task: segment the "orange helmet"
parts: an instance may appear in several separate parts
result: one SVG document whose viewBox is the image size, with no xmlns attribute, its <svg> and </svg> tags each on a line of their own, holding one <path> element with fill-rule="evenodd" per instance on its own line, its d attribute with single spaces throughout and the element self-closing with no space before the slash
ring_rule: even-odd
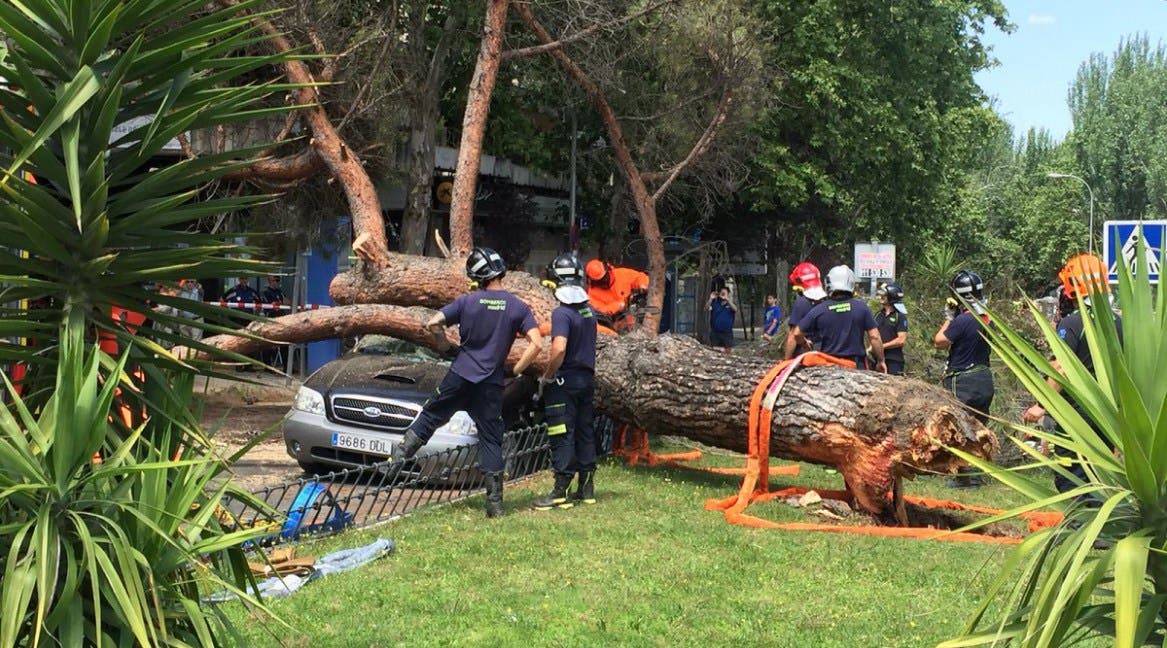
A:
<svg viewBox="0 0 1167 648">
<path fill-rule="evenodd" d="M 789 277 L 793 289 L 802 291 L 810 299 L 821 299 L 826 296 L 823 289 L 820 271 L 815 265 L 804 260 L 794 267 Z"/>
<path fill-rule="evenodd" d="M 605 283 L 609 278 L 610 265 L 598 259 L 593 259 L 587 262 L 585 270 L 586 275 L 590 282 L 595 283 Z"/>
<path fill-rule="evenodd" d="M 1093 292 L 1109 293 L 1109 286 L 1107 280 L 1108 272 L 1104 263 L 1096 256 L 1083 253 L 1070 258 L 1058 274 L 1058 278 L 1062 283 L 1064 295 L 1070 299 L 1086 298 Z"/>
</svg>

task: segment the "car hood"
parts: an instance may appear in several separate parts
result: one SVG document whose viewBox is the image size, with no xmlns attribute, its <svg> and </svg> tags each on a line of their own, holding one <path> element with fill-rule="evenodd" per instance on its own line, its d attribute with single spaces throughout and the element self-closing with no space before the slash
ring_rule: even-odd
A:
<svg viewBox="0 0 1167 648">
<path fill-rule="evenodd" d="M 401 391 L 431 393 L 439 385 L 448 368 L 445 364 L 438 362 L 417 361 L 398 357 L 369 354 L 352 354 L 329 363 L 320 369 L 305 382 L 305 386 L 323 393 L 335 390 L 380 391 Z"/>
</svg>

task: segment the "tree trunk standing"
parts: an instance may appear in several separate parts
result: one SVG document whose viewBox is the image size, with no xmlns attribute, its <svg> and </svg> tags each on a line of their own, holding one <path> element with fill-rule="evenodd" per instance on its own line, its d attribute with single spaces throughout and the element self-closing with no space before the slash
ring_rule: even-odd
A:
<svg viewBox="0 0 1167 648">
<path fill-rule="evenodd" d="M 450 228 L 452 252 L 457 257 L 465 257 L 473 248 L 472 227 L 477 178 L 490 103 L 499 68 L 509 0 L 488 0 L 483 36 L 475 69 L 469 88 L 456 169 L 450 212 Z"/>
<path fill-rule="evenodd" d="M 943 447 L 948 445 L 981 457 L 991 457 L 996 447 L 995 436 L 965 412 L 947 392 L 929 384 L 871 372 L 823 367 L 798 369 L 787 381 L 775 405 L 771 430 L 770 455 L 836 467 L 843 475 L 861 507 L 874 513 L 885 510 L 894 479 L 926 472 L 950 472 L 965 463 Z M 655 434 L 675 434 L 724 449 L 747 452 L 748 413 L 746 407 L 754 388 L 772 363 L 766 360 L 715 352 L 685 336 L 663 335 L 654 339 L 634 334 L 603 343 L 597 357 L 597 407 L 609 415 Z"/>
<path fill-rule="evenodd" d="M 431 94 L 430 89 L 421 89 L 422 96 L 415 101 L 411 111 L 410 125 L 411 129 L 408 146 L 407 196 L 402 221 L 400 252 L 406 254 L 423 255 L 425 248 L 431 210 L 435 157 L 437 123 L 439 118 L 437 97 Z"/>
</svg>

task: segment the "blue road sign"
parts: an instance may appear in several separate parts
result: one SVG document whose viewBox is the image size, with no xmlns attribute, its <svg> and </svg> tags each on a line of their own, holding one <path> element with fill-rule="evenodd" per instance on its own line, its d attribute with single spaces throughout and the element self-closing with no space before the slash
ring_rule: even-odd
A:
<svg viewBox="0 0 1167 648">
<path fill-rule="evenodd" d="M 1133 272 L 1137 272 L 1137 242 L 1141 237 L 1145 246 L 1144 253 L 1149 276 L 1153 284 L 1159 282 L 1164 250 L 1164 242 L 1167 238 L 1167 221 L 1105 221 L 1104 226 L 1103 256 L 1108 270 L 1109 281 L 1115 284 L 1118 280 L 1118 263 L 1125 263 Z"/>
</svg>

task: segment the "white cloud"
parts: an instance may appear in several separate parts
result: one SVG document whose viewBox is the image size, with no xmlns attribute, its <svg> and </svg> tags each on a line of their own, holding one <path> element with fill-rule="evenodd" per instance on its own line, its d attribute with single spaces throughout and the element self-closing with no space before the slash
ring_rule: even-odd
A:
<svg viewBox="0 0 1167 648">
<path fill-rule="evenodd" d="M 1027 24 L 1036 25 L 1046 25 L 1056 23 L 1056 17 L 1051 14 L 1039 14 L 1033 13 L 1028 16 Z"/>
</svg>

